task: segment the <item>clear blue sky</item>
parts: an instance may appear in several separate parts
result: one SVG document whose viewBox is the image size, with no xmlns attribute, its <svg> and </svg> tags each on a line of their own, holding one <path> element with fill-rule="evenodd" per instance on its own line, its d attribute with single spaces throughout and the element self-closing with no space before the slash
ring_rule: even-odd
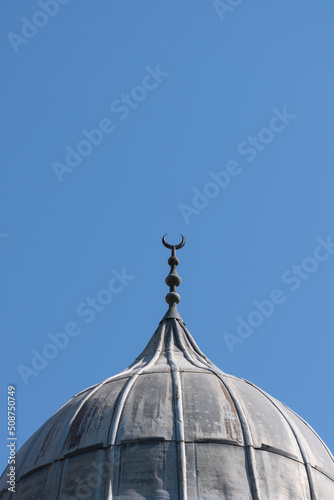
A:
<svg viewBox="0 0 334 500">
<path fill-rule="evenodd" d="M 77 392 L 117 373 L 129 365 L 146 344 L 164 314 L 168 251 L 161 244 L 162 234 L 168 233 L 168 240 L 178 242 L 180 232 L 188 239 L 180 254 L 179 274 L 182 278 L 180 314 L 200 347 L 221 370 L 248 379 L 291 407 L 313 426 L 329 447 L 334 450 L 333 409 L 334 292 L 333 147 L 333 82 L 334 3 L 328 2 L 233 1 L 228 9 L 211 1 L 157 2 L 64 1 L 55 2 L 19 0 L 3 5 L 1 20 L 1 214 L 0 237 L 1 271 L 1 469 L 6 465 L 6 393 L 8 383 L 17 386 L 18 434 L 20 446 L 55 411 Z M 66 327 L 72 337 L 58 335 L 67 346 L 56 351 L 53 337 Z M 53 358 L 32 368 L 33 357 L 44 352 Z M 117 273 L 131 275 L 135 279 L 119 281 Z M 113 293 L 100 292 L 110 284 Z"/>
</svg>

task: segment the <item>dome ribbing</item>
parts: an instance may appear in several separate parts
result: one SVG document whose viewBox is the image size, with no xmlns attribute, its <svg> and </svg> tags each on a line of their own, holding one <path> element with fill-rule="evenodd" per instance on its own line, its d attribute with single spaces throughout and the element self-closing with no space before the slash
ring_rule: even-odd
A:
<svg viewBox="0 0 334 500">
<path fill-rule="evenodd" d="M 334 496 L 334 468 L 333 457 L 317 435 L 304 421 L 288 408 L 249 382 L 223 373 L 204 356 L 181 321 L 170 319 L 162 321 L 145 349 L 129 368 L 117 375 L 76 395 L 50 418 L 27 442 L 17 454 L 19 480 L 17 498 L 24 500 L 34 498 L 57 499 L 82 498 L 108 500 L 170 499 L 243 500 L 250 499 L 332 500 Z M 2 492 L 0 499 L 7 500 L 9 493 Z M 3 476 L 1 486 L 5 487 Z"/>
</svg>

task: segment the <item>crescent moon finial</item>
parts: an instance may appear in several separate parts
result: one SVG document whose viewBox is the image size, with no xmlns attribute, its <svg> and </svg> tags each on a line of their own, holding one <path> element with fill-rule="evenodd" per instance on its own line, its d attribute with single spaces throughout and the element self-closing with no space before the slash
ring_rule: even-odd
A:
<svg viewBox="0 0 334 500">
<path fill-rule="evenodd" d="M 182 322 L 182 320 L 177 310 L 177 305 L 180 301 L 180 295 L 176 292 L 177 287 L 181 284 L 181 279 L 178 274 L 176 268 L 180 260 L 176 256 L 176 250 L 182 248 L 185 244 L 186 241 L 184 236 L 181 234 L 182 239 L 180 243 L 176 245 L 172 245 L 166 242 L 166 234 L 162 237 L 162 242 L 165 247 L 171 250 L 171 255 L 168 260 L 168 263 L 171 267 L 169 274 L 165 280 L 166 284 L 170 287 L 170 291 L 167 294 L 165 299 L 169 306 L 169 308 L 163 319 L 164 320 L 175 318 Z"/>
<path fill-rule="evenodd" d="M 185 244 L 186 242 L 185 237 L 181 234 L 182 239 L 181 243 L 180 243 L 176 245 L 172 245 L 167 243 L 166 241 L 166 237 L 167 233 L 163 236 L 162 241 L 163 245 L 171 250 L 176 249 L 174 250 L 182 248 Z"/>
</svg>

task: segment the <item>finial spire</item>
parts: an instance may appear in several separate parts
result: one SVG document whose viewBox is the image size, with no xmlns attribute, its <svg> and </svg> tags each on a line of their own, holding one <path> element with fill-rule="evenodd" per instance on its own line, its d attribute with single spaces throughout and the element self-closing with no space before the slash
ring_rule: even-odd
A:
<svg viewBox="0 0 334 500">
<path fill-rule="evenodd" d="M 177 310 L 177 305 L 180 301 L 180 295 L 176 292 L 176 288 L 180 285 L 181 281 L 182 281 L 177 272 L 176 267 L 180 261 L 176 256 L 176 250 L 182 248 L 185 244 L 186 241 L 183 235 L 181 233 L 182 241 L 177 245 L 171 245 L 167 243 L 165 239 L 166 235 L 163 236 L 162 241 L 163 245 L 171 250 L 171 255 L 168 260 L 168 263 L 171 267 L 169 274 L 165 280 L 166 284 L 170 287 L 170 291 L 167 294 L 165 298 L 166 302 L 169 304 L 169 308 L 163 320 L 168 319 L 174 318 L 182 320 Z"/>
</svg>

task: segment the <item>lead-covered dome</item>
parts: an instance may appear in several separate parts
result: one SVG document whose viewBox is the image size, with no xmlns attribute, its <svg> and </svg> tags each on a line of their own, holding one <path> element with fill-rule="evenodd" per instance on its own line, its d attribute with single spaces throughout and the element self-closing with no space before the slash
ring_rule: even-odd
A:
<svg viewBox="0 0 334 500">
<path fill-rule="evenodd" d="M 126 370 L 76 395 L 53 415 L 25 444 L 18 452 L 16 474 L 18 480 L 15 498 L 19 500 L 144 500 L 334 500 L 334 464 L 332 455 L 318 436 L 298 415 L 257 387 L 243 379 L 228 375 L 219 370 L 198 348 L 179 315 L 176 306 L 180 299 L 175 288 L 182 282 L 176 271 L 178 261 L 174 251 L 184 245 L 184 237 L 180 245 L 174 246 L 163 243 L 173 251 L 169 261 L 172 270 L 166 280 L 170 290 L 166 297 L 169 309 L 144 351 Z M 7 469 L 0 481 L 0 500 L 10 500 L 12 493 L 7 490 Z"/>
<path fill-rule="evenodd" d="M 128 369 L 76 395 L 53 415 L 23 446 L 17 456 L 17 475 L 19 479 L 16 498 L 21 500 L 44 499 L 140 500 L 144 499 L 267 500 L 334 500 L 334 465 L 332 455 L 314 431 L 295 413 L 254 385 L 242 379 L 225 374 L 212 364 L 199 349 L 181 320 L 171 318 L 163 320 L 142 353 Z M 0 500 L 10 499 L 11 492 L 1 491 Z M 1 483 L 1 490 L 7 486 L 5 474 Z"/>
</svg>

